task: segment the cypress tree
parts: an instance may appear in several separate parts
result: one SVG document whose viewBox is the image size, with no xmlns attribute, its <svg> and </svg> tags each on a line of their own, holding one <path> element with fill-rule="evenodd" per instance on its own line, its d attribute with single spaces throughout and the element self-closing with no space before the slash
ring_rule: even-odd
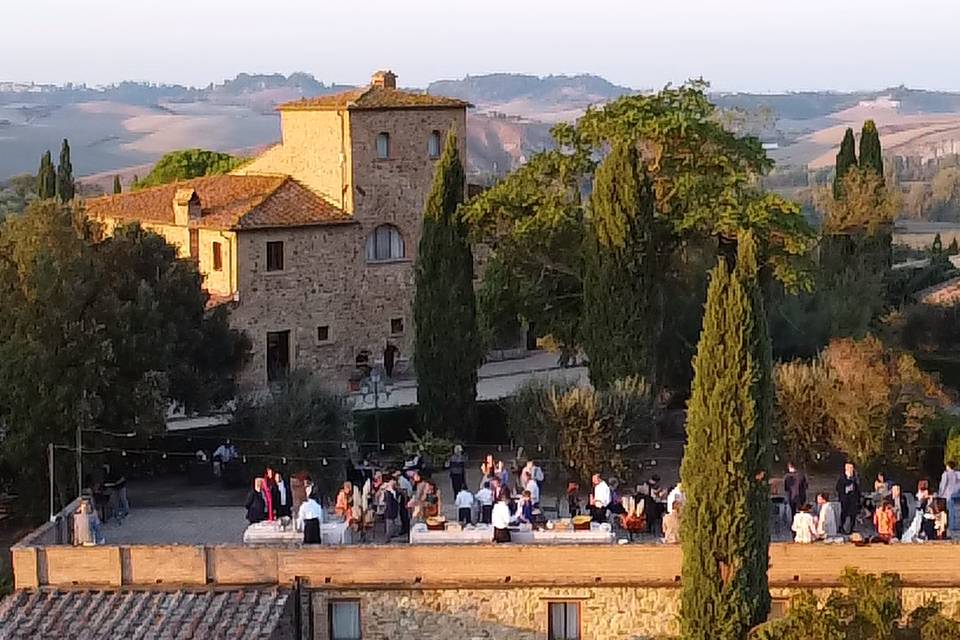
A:
<svg viewBox="0 0 960 640">
<path fill-rule="evenodd" d="M 948 246 L 947 251 L 947 255 L 951 256 L 960 254 L 960 245 L 958 245 L 958 241 L 956 237 L 954 237 L 951 242 Z"/>
<path fill-rule="evenodd" d="M 72 172 L 72 165 L 70 157 L 70 148 L 67 139 L 63 139 L 59 162 L 56 173 L 56 190 L 58 196 L 63 203 L 71 201 L 75 194 L 75 185 Z"/>
<path fill-rule="evenodd" d="M 936 233 L 935 237 L 931 246 L 931 254 L 934 256 L 938 256 L 943 253 L 942 240 L 940 233 Z"/>
<path fill-rule="evenodd" d="M 459 154 L 456 135 L 448 134 L 443 154 L 438 162 L 433 186 L 426 204 L 415 270 L 416 289 L 413 307 L 415 326 L 415 355 L 419 420 L 423 427 L 437 434 L 453 434 L 470 436 L 475 425 L 475 409 L 477 372 L 482 356 L 476 314 L 476 305 L 473 284 L 473 257 L 466 224 L 458 215 L 458 206 L 463 202 L 465 175 Z"/>
<path fill-rule="evenodd" d="M 738 243 L 737 266 L 731 271 L 723 259 L 712 271 L 698 351 L 694 361 L 694 379 L 688 408 L 687 439 L 681 471 L 685 500 L 682 515 L 683 572 L 681 610 L 682 637 L 686 640 L 742 640 L 753 625 L 765 620 L 770 603 L 767 581 L 769 534 L 769 499 L 767 481 L 772 405 L 770 346 L 758 280 L 757 249 L 751 234 L 744 234 Z"/>
<path fill-rule="evenodd" d="M 841 199 L 842 195 L 842 180 L 847 171 L 852 167 L 857 166 L 856 148 L 856 144 L 852 128 L 847 128 L 841 143 L 840 148 L 836 157 L 835 174 L 833 185 L 833 197 L 837 200 Z"/>
<path fill-rule="evenodd" d="M 52 157 L 49 149 L 42 156 L 37 178 L 37 194 L 40 200 L 52 198 L 56 196 L 56 173 L 52 161 Z"/>
<path fill-rule="evenodd" d="M 877 128 L 873 120 L 867 120 L 864 124 L 862 130 L 860 144 L 860 156 L 859 165 L 861 169 L 869 169 L 875 172 L 883 181 L 884 175 L 881 144 Z"/>
<path fill-rule="evenodd" d="M 121 181 L 119 175 L 115 175 L 113 183 L 113 194 L 122 194 L 122 186 Z"/>
<path fill-rule="evenodd" d="M 636 146 L 619 142 L 597 168 L 591 202 L 592 223 L 585 242 L 586 269 L 584 281 L 583 346 L 588 357 L 591 380 L 596 387 L 606 386 L 618 379 L 640 374 L 652 382 L 654 378 L 654 328 L 653 300 L 655 247 L 653 233 L 654 203 L 649 184 L 642 172 Z"/>
</svg>

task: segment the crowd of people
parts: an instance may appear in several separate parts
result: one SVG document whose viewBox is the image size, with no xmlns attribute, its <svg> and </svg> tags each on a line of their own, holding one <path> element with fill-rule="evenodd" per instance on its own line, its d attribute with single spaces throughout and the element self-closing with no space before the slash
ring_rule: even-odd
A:
<svg viewBox="0 0 960 640">
<path fill-rule="evenodd" d="M 836 501 L 832 501 L 829 492 L 817 493 L 815 508 L 807 501 L 808 479 L 794 464 L 790 463 L 783 480 L 783 488 L 793 519 L 791 528 L 796 542 L 811 543 L 820 540 L 842 540 L 848 538 L 855 542 L 874 542 L 881 543 L 943 540 L 948 539 L 950 530 L 958 528 L 957 509 L 960 504 L 960 473 L 956 469 L 956 462 L 947 462 L 936 493 L 932 492 L 928 479 L 919 480 L 913 501 L 909 500 L 901 485 L 890 481 L 883 472 L 877 475 L 870 490 L 865 491 L 854 463 L 847 462 L 835 485 Z M 872 523 L 873 534 L 866 537 L 856 530 L 858 522 Z"/>
</svg>

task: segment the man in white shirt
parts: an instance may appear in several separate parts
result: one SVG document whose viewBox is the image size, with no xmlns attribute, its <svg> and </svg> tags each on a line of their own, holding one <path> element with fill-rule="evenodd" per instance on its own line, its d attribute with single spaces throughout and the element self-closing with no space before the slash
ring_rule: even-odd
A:
<svg viewBox="0 0 960 640">
<path fill-rule="evenodd" d="M 524 488 L 525 490 L 530 492 L 531 496 L 531 502 L 534 508 L 539 508 L 540 504 L 540 487 L 534 477 L 531 477 L 527 482 Z"/>
<path fill-rule="evenodd" d="M 477 493 L 475 497 L 480 509 L 480 522 L 487 524 L 491 524 L 492 511 L 494 499 L 493 493 L 490 487 L 490 483 L 485 480 L 482 487 Z"/>
<path fill-rule="evenodd" d="M 607 509 L 611 501 L 611 492 L 607 483 L 603 480 L 599 474 L 592 475 L 593 492 L 590 498 L 590 508 L 592 517 L 595 522 L 601 523 L 606 521 L 606 515 Z"/>
<path fill-rule="evenodd" d="M 510 536 L 509 527 L 511 519 L 510 507 L 506 495 L 503 495 L 492 508 L 491 518 L 494 531 L 493 541 L 499 543 L 510 542 Z"/>
<path fill-rule="evenodd" d="M 685 500 L 681 487 L 681 483 L 679 481 L 676 486 L 669 492 L 666 503 L 667 509 L 667 513 L 672 513 L 674 503 L 684 504 Z"/>
<path fill-rule="evenodd" d="M 471 524 L 474 501 L 474 496 L 467 489 L 465 485 L 460 489 L 455 498 L 455 503 L 458 509 L 458 519 L 461 524 Z"/>
</svg>

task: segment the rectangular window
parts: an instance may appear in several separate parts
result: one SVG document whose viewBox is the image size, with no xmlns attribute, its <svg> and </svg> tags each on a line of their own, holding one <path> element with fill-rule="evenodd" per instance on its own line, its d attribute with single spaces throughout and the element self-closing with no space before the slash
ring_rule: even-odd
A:
<svg viewBox="0 0 960 640">
<path fill-rule="evenodd" d="M 318 326 L 317 331 L 317 340 L 322 343 L 330 341 L 330 328 L 327 324 L 322 326 Z"/>
<path fill-rule="evenodd" d="M 223 266 L 222 261 L 222 246 L 220 242 L 212 242 L 212 251 L 213 271 L 222 271 Z"/>
<path fill-rule="evenodd" d="M 390 157 L 390 138 L 389 134 L 385 132 L 378 133 L 376 140 L 376 145 L 377 157 L 380 159 L 386 159 Z"/>
<path fill-rule="evenodd" d="M 284 268 L 284 243 L 281 241 L 266 242 L 266 271 L 282 271 Z"/>
<path fill-rule="evenodd" d="M 195 260 L 199 260 L 199 229 L 189 229 L 189 254 L 191 259 Z"/>
<path fill-rule="evenodd" d="M 403 318 L 392 318 L 390 321 L 390 326 L 391 334 L 396 335 L 403 334 L 404 330 L 404 322 Z"/>
<path fill-rule="evenodd" d="M 267 332 L 267 347 L 266 351 L 267 377 L 270 382 L 282 379 L 289 372 L 290 366 L 290 331 Z"/>
<path fill-rule="evenodd" d="M 333 601 L 329 603 L 330 640 L 361 640 L 360 613 L 360 602 L 355 600 L 345 600 L 343 601 Z"/>
<path fill-rule="evenodd" d="M 550 602 L 548 606 L 548 640 L 580 640 L 580 604 L 576 602 Z"/>
</svg>

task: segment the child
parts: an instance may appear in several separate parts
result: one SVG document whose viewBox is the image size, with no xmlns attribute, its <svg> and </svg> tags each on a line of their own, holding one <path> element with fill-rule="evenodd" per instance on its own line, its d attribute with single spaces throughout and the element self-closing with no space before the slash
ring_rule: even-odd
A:
<svg viewBox="0 0 960 640">
<path fill-rule="evenodd" d="M 458 509 L 458 519 L 461 524 L 467 525 L 472 523 L 472 516 L 474 501 L 474 496 L 467 489 L 465 484 L 462 484 L 460 489 L 455 498 L 455 502 Z"/>
</svg>

